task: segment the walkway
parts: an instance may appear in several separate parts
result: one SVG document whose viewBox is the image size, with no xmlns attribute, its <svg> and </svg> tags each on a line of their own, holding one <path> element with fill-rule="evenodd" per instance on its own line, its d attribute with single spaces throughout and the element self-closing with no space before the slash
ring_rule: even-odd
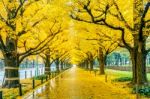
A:
<svg viewBox="0 0 150 99">
<path fill-rule="evenodd" d="M 46 87 L 46 91 L 45 91 L 40 94 L 36 95 L 38 97 L 35 99 L 134 99 L 136 98 L 132 96 L 134 95 L 128 94 L 130 93 L 120 92 L 122 91 L 118 89 L 113 86 L 113 87 L 108 85 L 108 84 L 98 79 L 101 77 L 96 76 L 95 78 L 94 74 L 90 74 L 89 72 L 76 67 L 74 67 L 64 73 L 61 77 L 57 78 L 56 79 L 51 81 Z"/>
</svg>

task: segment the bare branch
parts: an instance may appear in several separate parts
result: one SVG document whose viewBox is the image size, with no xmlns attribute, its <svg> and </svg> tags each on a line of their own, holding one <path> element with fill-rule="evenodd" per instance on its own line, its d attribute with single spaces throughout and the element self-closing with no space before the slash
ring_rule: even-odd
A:
<svg viewBox="0 0 150 99">
<path fill-rule="evenodd" d="M 139 32 L 139 41 L 143 41 L 143 29 L 145 26 L 145 21 L 144 20 L 146 15 L 148 11 L 150 6 L 150 2 L 147 3 L 142 16 L 141 18 L 141 22 Z"/>
<path fill-rule="evenodd" d="M 0 34 L 0 50 L 1 48 L 3 52 L 4 51 L 6 50 L 6 47 L 2 39 L 2 36 Z"/>
<path fill-rule="evenodd" d="M 111 15 L 115 16 L 117 18 L 121 21 L 124 22 L 125 26 L 130 30 L 133 31 L 134 30 L 128 23 L 121 12 L 115 0 L 114 0 L 114 4 L 119 14 L 120 15 L 115 15 L 113 14 L 109 11 Z"/>
<path fill-rule="evenodd" d="M 76 15 L 72 12 L 71 17 L 73 19 L 77 20 L 78 21 L 82 21 L 83 22 L 96 24 L 100 25 L 104 25 L 107 26 L 107 27 L 112 29 L 115 30 L 121 31 L 122 35 L 122 39 L 124 44 L 127 48 L 131 48 L 131 47 L 127 42 L 126 44 L 125 37 L 125 31 L 123 27 L 118 26 L 114 26 L 114 25 L 109 23 L 105 20 L 107 20 L 107 14 L 109 13 L 109 9 L 113 6 L 108 4 L 107 4 L 105 8 L 105 9 L 102 14 L 104 14 L 105 17 L 103 19 L 103 17 L 97 20 L 98 19 L 95 19 L 94 15 L 91 13 L 91 9 L 87 6 L 89 5 L 84 5 L 84 8 L 82 8 L 86 10 L 88 15 L 91 16 L 91 20 L 90 21 L 82 18 L 82 19 Z M 126 20 L 124 18 L 122 14 L 120 12 L 120 15 L 122 19 L 127 25 L 129 27 Z M 117 4 L 116 6 L 118 9 L 118 11 L 120 11 L 118 7 Z"/>
<path fill-rule="evenodd" d="M 20 10 L 23 6 L 26 1 L 27 0 L 19 0 L 19 4 L 20 3 L 17 9 L 16 10 L 14 15 L 13 18 L 16 18 L 17 15 Z"/>
</svg>

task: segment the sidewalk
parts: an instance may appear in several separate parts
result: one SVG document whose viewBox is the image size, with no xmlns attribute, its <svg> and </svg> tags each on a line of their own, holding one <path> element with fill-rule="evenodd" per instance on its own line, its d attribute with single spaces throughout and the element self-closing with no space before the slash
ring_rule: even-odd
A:
<svg viewBox="0 0 150 99">
<path fill-rule="evenodd" d="M 38 94 L 36 99 L 135 99 L 135 95 L 130 94 L 130 92 L 122 91 L 122 89 L 115 88 L 115 86 L 109 86 L 109 83 L 106 83 L 100 79 L 100 76 L 96 76 L 95 78 L 94 74 L 91 74 L 87 71 L 81 69 L 77 67 L 73 67 L 73 68 L 66 72 L 60 77 L 53 80 L 46 86 L 46 91 L 45 91 L 40 94 Z"/>
</svg>

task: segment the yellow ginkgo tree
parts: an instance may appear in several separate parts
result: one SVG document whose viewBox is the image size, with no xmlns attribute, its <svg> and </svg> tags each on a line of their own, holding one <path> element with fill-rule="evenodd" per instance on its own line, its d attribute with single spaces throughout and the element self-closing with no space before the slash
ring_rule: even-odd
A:
<svg viewBox="0 0 150 99">
<path fill-rule="evenodd" d="M 94 0 L 81 0 L 83 1 L 77 0 L 75 0 L 70 4 L 73 10 L 71 12 L 71 17 L 76 20 L 92 24 L 96 24 L 101 26 L 105 26 L 114 30 L 121 33 L 121 35 L 122 43 L 129 52 L 132 59 L 133 81 L 132 81 L 135 85 L 135 83 L 140 84 L 144 84 L 147 82 L 145 60 L 146 62 L 146 56 L 150 49 L 146 49 L 146 40 L 149 35 L 149 20 L 150 20 L 148 16 L 149 14 L 149 8 L 150 4 L 149 0 L 128 0 L 124 6 L 124 1 L 120 0 Z M 130 35 L 130 38 L 132 38 L 132 42 L 128 42 L 128 39 L 126 35 Z"/>
<path fill-rule="evenodd" d="M 4 58 L 5 66 L 5 76 L 4 80 L 3 87 L 9 87 L 9 88 L 13 87 L 17 87 L 19 83 L 19 64 L 28 56 L 37 54 L 45 50 L 46 45 L 59 33 L 62 31 L 61 25 L 58 21 L 50 19 L 51 18 L 49 13 L 48 12 L 50 7 L 50 3 L 45 2 L 45 0 L 1 0 L 0 3 L 1 8 L 0 11 L 0 49 L 2 52 Z M 47 30 L 44 26 L 48 26 Z"/>
</svg>

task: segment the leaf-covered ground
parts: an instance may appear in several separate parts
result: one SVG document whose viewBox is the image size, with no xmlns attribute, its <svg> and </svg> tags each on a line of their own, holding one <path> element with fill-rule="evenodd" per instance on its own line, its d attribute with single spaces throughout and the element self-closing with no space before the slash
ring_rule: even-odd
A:
<svg viewBox="0 0 150 99">
<path fill-rule="evenodd" d="M 135 95 L 131 93 L 130 89 L 125 87 L 119 86 L 117 85 L 119 84 L 114 84 L 114 82 L 111 82 L 111 79 L 115 77 L 110 77 L 108 74 L 108 80 L 109 81 L 105 82 L 105 76 L 98 76 L 100 75 L 95 76 L 93 72 L 91 73 L 82 69 L 75 67 L 73 67 L 73 68 L 67 71 L 60 77 L 53 80 L 47 85 L 46 89 L 47 90 L 42 93 L 37 95 L 38 99 L 135 99 Z"/>
<path fill-rule="evenodd" d="M 19 88 L 9 88 L 11 89 L 7 88 L 3 88 L 1 89 L 3 93 L 3 99 L 17 99 L 15 98 L 20 99 L 19 94 Z M 32 79 L 24 79 L 20 81 L 22 85 L 22 93 L 24 94 L 30 91 L 31 89 L 32 91 Z M 39 86 L 41 83 L 41 81 L 39 80 L 35 80 L 35 87 Z"/>
</svg>

